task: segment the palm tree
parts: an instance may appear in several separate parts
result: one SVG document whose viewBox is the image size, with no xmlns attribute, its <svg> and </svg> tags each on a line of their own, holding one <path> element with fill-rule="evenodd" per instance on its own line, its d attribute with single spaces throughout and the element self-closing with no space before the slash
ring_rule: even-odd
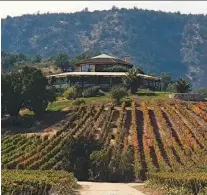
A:
<svg viewBox="0 0 207 195">
<path fill-rule="evenodd" d="M 132 68 L 134 69 L 130 69 L 127 73 L 126 76 L 124 76 L 122 80 L 124 85 L 127 89 L 130 89 L 132 94 L 135 94 L 137 90 L 140 86 L 142 82 L 142 80 L 140 76 L 138 75 L 140 74 L 144 74 L 144 73 L 141 68 Z"/>
<path fill-rule="evenodd" d="M 185 93 L 189 92 L 191 88 L 191 84 L 187 79 L 183 78 L 179 78 L 173 85 L 173 88 L 175 92 L 180 93 Z"/>
</svg>

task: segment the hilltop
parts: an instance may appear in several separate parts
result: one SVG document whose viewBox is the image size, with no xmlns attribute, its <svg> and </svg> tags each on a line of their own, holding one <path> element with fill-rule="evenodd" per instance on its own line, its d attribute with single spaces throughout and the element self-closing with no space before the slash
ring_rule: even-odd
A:
<svg viewBox="0 0 207 195">
<path fill-rule="evenodd" d="M 207 16 L 203 15 L 185 15 L 178 13 L 169 13 L 135 9 L 120 9 L 114 8 L 110 10 L 89 12 L 87 10 L 70 14 L 63 13 L 57 14 L 49 14 L 26 15 L 18 17 L 8 17 L 2 20 L 2 48 L 5 52 L 24 53 L 28 55 L 34 55 L 39 54 L 44 57 L 55 55 L 60 52 L 65 52 L 70 56 L 76 55 L 91 50 L 106 53 L 123 58 L 127 55 L 131 56 L 131 62 L 144 68 L 149 73 L 171 72 L 174 77 L 187 75 L 192 80 L 195 87 L 205 87 L 207 82 L 205 75 L 207 71 L 206 63 L 207 57 L 206 47 L 207 43 Z"/>
</svg>

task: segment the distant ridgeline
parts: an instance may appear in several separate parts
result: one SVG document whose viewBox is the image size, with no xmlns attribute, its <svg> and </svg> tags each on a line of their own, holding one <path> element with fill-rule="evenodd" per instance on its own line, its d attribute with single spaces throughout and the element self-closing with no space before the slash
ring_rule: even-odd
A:
<svg viewBox="0 0 207 195">
<path fill-rule="evenodd" d="M 64 52 L 71 56 L 91 50 L 111 54 L 123 59 L 124 56 L 131 56 L 131 63 L 140 65 L 145 69 L 147 74 L 152 73 L 171 72 L 174 77 L 187 75 L 193 82 L 194 86 L 199 87 L 206 87 L 207 79 L 207 68 L 206 64 L 207 58 L 207 16 L 201 15 L 185 15 L 178 13 L 167 13 L 135 9 L 118 9 L 114 7 L 111 10 L 88 12 L 86 8 L 84 11 L 71 14 L 49 14 L 26 15 L 19 17 L 8 17 L 2 20 L 2 49 L 6 52 L 24 53 L 30 55 L 40 54 L 43 57 L 53 56 L 60 52 Z"/>
</svg>

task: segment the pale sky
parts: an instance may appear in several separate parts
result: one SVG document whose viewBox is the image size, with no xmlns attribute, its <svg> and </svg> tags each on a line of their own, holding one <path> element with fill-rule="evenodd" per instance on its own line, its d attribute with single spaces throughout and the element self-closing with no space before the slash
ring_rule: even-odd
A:
<svg viewBox="0 0 207 195">
<path fill-rule="evenodd" d="M 49 12 L 54 13 L 61 12 L 70 13 L 83 10 L 84 8 L 88 7 L 89 11 L 100 10 L 107 10 L 112 8 L 113 5 L 119 8 L 132 8 L 134 7 L 151 10 L 158 10 L 172 12 L 180 11 L 182 13 L 188 13 L 197 14 L 201 13 L 203 14 L 207 14 L 207 1 L 0 1 L 0 17 L 4 19 L 7 15 L 14 16 L 19 16 L 25 14 L 33 14 L 38 12 L 43 13 Z"/>
</svg>

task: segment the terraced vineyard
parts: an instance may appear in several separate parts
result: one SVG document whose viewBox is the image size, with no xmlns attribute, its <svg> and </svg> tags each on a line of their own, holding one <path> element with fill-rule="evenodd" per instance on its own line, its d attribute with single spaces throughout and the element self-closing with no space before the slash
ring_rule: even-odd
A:
<svg viewBox="0 0 207 195">
<path fill-rule="evenodd" d="M 49 169 L 72 171 L 78 179 L 89 179 L 109 181 L 126 181 L 138 178 L 145 179 L 146 172 L 165 171 L 170 171 L 174 172 L 181 171 L 193 171 L 198 172 L 206 169 L 207 159 L 207 103 L 196 103 L 192 104 L 171 102 L 167 101 L 145 101 L 138 105 L 134 101 L 131 107 L 126 107 L 123 103 L 121 107 L 116 107 L 111 104 L 93 105 L 77 107 L 68 116 L 68 121 L 61 130 L 57 132 L 55 136 L 51 137 L 35 135 L 29 136 L 19 134 L 12 136 L 2 136 L 2 168 L 10 169 L 45 170 L 51 170 Z"/>
</svg>

